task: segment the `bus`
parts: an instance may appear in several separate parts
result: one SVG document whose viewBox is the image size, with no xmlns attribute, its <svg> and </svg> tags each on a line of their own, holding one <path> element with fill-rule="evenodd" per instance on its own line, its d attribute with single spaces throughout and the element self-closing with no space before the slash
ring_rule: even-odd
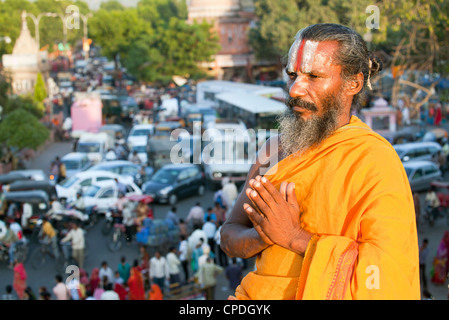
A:
<svg viewBox="0 0 449 320">
<path fill-rule="evenodd" d="M 276 128 L 275 124 L 277 116 L 283 112 L 286 108 L 285 104 L 277 100 L 254 94 L 238 92 L 225 92 L 215 96 L 217 103 L 216 109 L 217 113 L 220 118 L 227 118 L 238 119 L 244 122 L 247 128 L 250 128 L 255 130 L 264 129 L 268 130 Z"/>
<path fill-rule="evenodd" d="M 237 93 L 246 93 L 269 98 L 275 96 L 283 96 L 284 90 L 279 87 L 275 87 L 229 81 L 215 80 L 206 81 L 200 82 L 196 85 L 196 102 L 200 104 L 208 103 L 212 102 L 216 102 L 216 96 L 219 94 L 228 92 Z"/>
</svg>

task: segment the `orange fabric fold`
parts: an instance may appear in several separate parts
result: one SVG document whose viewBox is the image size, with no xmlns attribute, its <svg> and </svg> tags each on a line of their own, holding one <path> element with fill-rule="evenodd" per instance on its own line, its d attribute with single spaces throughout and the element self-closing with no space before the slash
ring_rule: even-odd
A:
<svg viewBox="0 0 449 320">
<path fill-rule="evenodd" d="M 420 299 L 418 247 L 413 200 L 408 180 L 401 162 L 391 145 L 354 115 L 349 124 L 339 129 L 320 146 L 300 156 L 294 154 L 281 161 L 265 175 L 278 189 L 282 181 L 295 182 L 296 195 L 301 209 L 301 226 L 308 231 L 316 234 L 309 243 L 304 258 L 284 248 L 274 245 L 267 248 L 256 257 L 256 268 L 243 279 L 235 294 L 238 299 L 274 300 L 279 299 Z"/>
</svg>

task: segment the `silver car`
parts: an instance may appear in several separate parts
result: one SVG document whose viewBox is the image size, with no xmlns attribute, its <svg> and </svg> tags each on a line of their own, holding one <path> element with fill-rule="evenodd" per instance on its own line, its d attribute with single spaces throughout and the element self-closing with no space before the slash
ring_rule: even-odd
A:
<svg viewBox="0 0 449 320">
<path fill-rule="evenodd" d="M 442 173 L 439 168 L 438 165 L 431 161 L 411 161 L 403 163 L 412 191 L 413 192 L 420 192 L 425 191 L 429 189 L 432 182 L 436 180 L 442 180 Z"/>
</svg>

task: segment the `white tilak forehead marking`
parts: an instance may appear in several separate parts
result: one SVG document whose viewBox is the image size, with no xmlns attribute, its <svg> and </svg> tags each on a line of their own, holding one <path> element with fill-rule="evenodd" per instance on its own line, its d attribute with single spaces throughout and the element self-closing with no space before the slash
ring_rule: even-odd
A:
<svg viewBox="0 0 449 320">
<path fill-rule="evenodd" d="M 299 37 L 294 43 L 290 49 L 289 54 L 289 62 L 287 66 L 287 70 L 292 72 L 296 72 L 297 65 L 298 63 L 298 59 L 300 59 L 301 65 L 299 66 L 302 73 L 310 73 L 312 69 L 313 62 L 316 49 L 319 43 L 318 41 L 306 40 L 303 46 L 302 51 L 302 55 L 303 56 L 299 57 L 299 52 L 303 39 Z"/>
</svg>

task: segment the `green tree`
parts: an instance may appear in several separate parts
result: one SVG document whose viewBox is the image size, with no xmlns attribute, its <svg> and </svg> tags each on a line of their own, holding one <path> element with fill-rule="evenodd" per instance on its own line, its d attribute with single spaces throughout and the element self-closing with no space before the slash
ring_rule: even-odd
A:
<svg viewBox="0 0 449 320">
<path fill-rule="evenodd" d="M 249 37 L 250 43 L 253 48 L 257 58 L 273 60 L 284 58 L 288 53 L 290 47 L 298 30 L 311 24 L 320 23 L 339 23 L 350 27 L 356 30 L 359 34 L 364 35 L 368 31 L 365 21 L 369 16 L 366 12 L 366 8 L 374 2 L 367 0 L 322 0 L 318 1 L 310 0 L 285 0 L 281 1 L 273 0 L 255 0 L 255 11 L 258 21 L 255 28 L 251 29 Z M 373 33 L 380 33 L 376 30 L 372 30 Z M 381 15 L 381 20 L 386 18 Z"/>
<path fill-rule="evenodd" d="M 16 148 L 20 150 L 26 148 L 30 148 L 35 150 L 45 142 L 49 137 L 49 131 L 38 119 L 28 112 L 23 109 L 16 109 L 7 115 L 0 123 L 0 142 L 6 144 L 6 146 Z"/>
<path fill-rule="evenodd" d="M 39 72 L 37 75 L 37 77 L 34 89 L 34 99 L 38 102 L 42 103 L 47 97 L 47 92 L 45 84 L 45 81 L 44 81 L 41 73 Z"/>
</svg>

